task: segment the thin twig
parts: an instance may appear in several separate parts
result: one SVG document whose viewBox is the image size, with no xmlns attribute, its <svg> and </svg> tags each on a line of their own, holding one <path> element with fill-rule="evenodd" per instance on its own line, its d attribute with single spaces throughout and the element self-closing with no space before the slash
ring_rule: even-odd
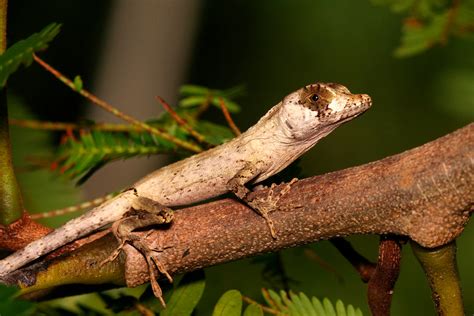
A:
<svg viewBox="0 0 474 316">
<path fill-rule="evenodd" d="M 278 315 L 279 313 L 278 311 L 263 305 L 250 298 L 246 296 L 242 296 L 242 300 L 247 303 L 250 304 L 255 304 L 261 307 L 264 312 L 271 314 Z"/>
<path fill-rule="evenodd" d="M 54 210 L 42 213 L 31 214 L 30 217 L 32 219 L 39 219 L 48 218 L 52 217 L 65 215 L 74 212 L 80 211 L 89 208 L 97 206 L 117 195 L 117 193 L 112 193 L 107 195 L 75 205 L 64 208 Z"/>
<path fill-rule="evenodd" d="M 219 101 L 221 109 L 228 124 L 235 136 L 239 136 L 241 133 L 240 129 L 238 128 L 231 117 L 231 116 L 225 104 L 225 102 L 223 98 L 221 97 L 219 97 Z"/>
<path fill-rule="evenodd" d="M 78 90 L 72 81 L 41 59 L 35 54 L 33 55 L 34 60 L 49 72 L 69 87 L 90 101 L 95 104 L 116 116 L 124 120 L 149 132 L 173 143 L 176 145 L 193 152 L 201 152 L 202 150 L 198 145 L 184 141 L 175 137 L 164 131 L 158 129 L 138 120 L 131 116 L 120 111 L 105 101 L 100 99 L 85 89 Z"/>
<path fill-rule="evenodd" d="M 343 276 L 338 272 L 336 268 L 334 268 L 331 264 L 327 262 L 319 256 L 315 250 L 310 248 L 305 248 L 304 251 L 304 255 L 309 259 L 313 261 L 327 271 L 333 274 L 334 274 L 338 281 L 338 282 L 342 283 L 344 280 Z"/>
<path fill-rule="evenodd" d="M 10 118 L 9 121 L 10 124 L 24 128 L 28 128 L 42 130 L 62 131 L 73 130 L 78 130 L 83 129 L 103 131 L 120 132 L 136 132 L 143 131 L 143 129 L 137 126 L 133 125 L 118 124 L 108 123 L 82 124 L 59 122 L 44 121 L 24 119 L 20 119 Z"/>
<path fill-rule="evenodd" d="M 208 144 L 206 141 L 204 136 L 195 130 L 194 130 L 192 126 L 190 126 L 188 122 L 181 117 L 180 117 L 178 113 L 172 109 L 172 107 L 161 97 L 156 95 L 156 99 L 160 102 L 163 107 L 179 125 L 183 127 L 189 134 L 195 138 L 198 142 Z"/>
<path fill-rule="evenodd" d="M 196 118 L 200 117 L 203 113 L 207 111 L 210 106 L 212 99 L 212 94 L 209 93 L 206 97 L 204 101 L 200 105 L 197 109 L 195 116 Z"/>
<path fill-rule="evenodd" d="M 338 237 L 330 239 L 330 241 L 338 250 L 351 264 L 356 270 L 359 274 L 363 282 L 368 282 L 372 276 L 375 270 L 376 265 L 363 256 L 355 250 L 349 242 L 343 238 Z"/>
</svg>

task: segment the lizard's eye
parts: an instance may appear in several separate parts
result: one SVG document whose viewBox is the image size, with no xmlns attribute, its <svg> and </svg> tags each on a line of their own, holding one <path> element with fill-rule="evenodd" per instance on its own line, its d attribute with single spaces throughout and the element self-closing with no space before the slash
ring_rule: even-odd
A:
<svg viewBox="0 0 474 316">
<path fill-rule="evenodd" d="M 310 96 L 310 100 L 313 102 L 317 102 L 319 100 L 319 96 L 317 94 L 313 94 Z"/>
</svg>

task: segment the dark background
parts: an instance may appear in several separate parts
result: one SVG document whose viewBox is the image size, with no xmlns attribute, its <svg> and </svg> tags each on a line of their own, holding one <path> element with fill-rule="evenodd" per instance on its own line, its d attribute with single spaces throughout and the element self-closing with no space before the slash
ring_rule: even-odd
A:
<svg viewBox="0 0 474 316">
<path fill-rule="evenodd" d="M 378 7 L 367 1 L 290 1 L 276 0 L 254 1 L 207 1 L 202 2 L 184 82 L 216 88 L 226 88 L 240 84 L 246 84 L 246 95 L 237 100 L 243 107 L 243 112 L 234 117 L 243 130 L 250 126 L 285 94 L 311 82 L 324 81 L 343 83 L 353 92 L 370 94 L 374 102 L 373 108 L 362 117 L 342 127 L 321 142 L 300 161 L 306 175 L 313 175 L 365 163 L 418 146 L 472 122 L 474 114 L 474 46 L 471 40 L 451 39 L 446 46 L 434 48 L 418 56 L 402 59 L 393 57 L 393 52 L 399 43 L 402 18 L 383 7 Z M 93 85 L 106 28 L 116 1 L 50 1 L 16 0 L 9 3 L 8 38 L 11 43 L 38 31 L 51 22 L 64 23 L 61 33 L 42 56 L 68 74 L 80 73 L 89 86 Z M 327 241 L 310 246 L 343 277 L 343 281 L 308 258 L 301 249 L 290 249 L 282 252 L 284 266 L 292 282 L 292 290 L 353 304 L 362 308 L 365 314 L 369 314 L 365 299 L 366 287 L 349 265 Z M 71 121 L 86 115 L 88 104 L 35 65 L 14 75 L 9 82 L 10 93 L 19 96 L 34 114 L 41 119 Z M 200 305 L 199 315 L 207 315 L 219 296 L 227 289 L 236 288 L 246 295 L 260 300 L 260 287 L 269 286 L 261 277 L 261 265 L 245 260 L 207 269 L 207 285 L 205 295 Z M 394 315 L 432 315 L 434 311 L 427 283 L 408 246 L 404 248 L 400 279 L 396 286 L 392 310 Z M 458 240 L 459 269 L 462 281 L 467 315 L 474 312 L 474 280 L 472 243 L 474 232 L 472 224 Z M 376 259 L 378 236 L 360 236 L 349 238 L 370 259 Z"/>
</svg>

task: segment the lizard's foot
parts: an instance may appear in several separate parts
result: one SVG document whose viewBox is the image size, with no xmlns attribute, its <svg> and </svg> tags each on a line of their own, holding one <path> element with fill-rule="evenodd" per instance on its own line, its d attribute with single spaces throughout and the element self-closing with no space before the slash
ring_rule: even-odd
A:
<svg viewBox="0 0 474 316">
<path fill-rule="evenodd" d="M 116 259 L 126 244 L 130 245 L 140 252 L 144 257 L 147 263 L 153 292 L 165 308 L 165 303 L 162 296 L 162 291 L 157 281 L 158 275 L 156 270 L 167 278 L 172 283 L 172 278 L 158 258 L 157 253 L 162 251 L 163 249 L 150 248 L 144 240 L 148 236 L 150 232 L 143 238 L 139 234 L 132 232 L 136 229 L 162 224 L 166 224 L 171 222 L 173 215 L 172 210 L 152 200 L 138 196 L 132 203 L 132 210 L 126 213 L 123 218 L 116 222 L 112 226 L 112 231 L 120 244 L 118 247 L 102 264 Z"/>
<path fill-rule="evenodd" d="M 248 203 L 257 213 L 263 217 L 267 224 L 269 228 L 271 234 L 274 239 L 278 238 L 276 232 L 273 222 L 269 216 L 269 212 L 270 213 L 277 209 L 277 206 L 280 199 L 290 191 L 291 185 L 295 183 L 298 179 L 294 177 L 276 196 L 274 193 L 274 189 L 276 186 L 276 184 L 272 184 L 268 193 L 266 197 L 261 198 L 250 201 Z"/>
<path fill-rule="evenodd" d="M 166 304 L 163 298 L 163 294 L 160 286 L 157 280 L 159 276 L 156 272 L 156 270 L 167 278 L 170 283 L 174 282 L 173 281 L 172 277 L 167 271 L 165 267 L 158 258 L 157 253 L 162 251 L 162 250 L 151 248 L 145 243 L 141 239 L 137 238 L 130 241 L 130 244 L 141 253 L 144 257 L 147 263 L 148 268 L 150 277 L 150 281 L 154 295 L 158 298 L 163 307 L 166 307 Z"/>
</svg>

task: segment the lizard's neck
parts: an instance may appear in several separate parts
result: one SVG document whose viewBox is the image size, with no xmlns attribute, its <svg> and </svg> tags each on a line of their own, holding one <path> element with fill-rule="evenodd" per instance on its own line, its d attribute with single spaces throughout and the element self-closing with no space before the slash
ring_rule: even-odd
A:
<svg viewBox="0 0 474 316">
<path fill-rule="evenodd" d="M 281 103 L 274 107 L 251 128 L 241 135 L 241 141 L 247 145 L 249 150 L 253 150 L 256 158 L 268 162 L 267 170 L 256 179 L 255 182 L 262 181 L 282 170 L 315 145 L 318 141 L 326 136 L 334 130 L 340 124 L 324 125 L 316 129 L 307 137 L 299 138 L 288 129 L 281 120 L 279 116 Z"/>
</svg>

